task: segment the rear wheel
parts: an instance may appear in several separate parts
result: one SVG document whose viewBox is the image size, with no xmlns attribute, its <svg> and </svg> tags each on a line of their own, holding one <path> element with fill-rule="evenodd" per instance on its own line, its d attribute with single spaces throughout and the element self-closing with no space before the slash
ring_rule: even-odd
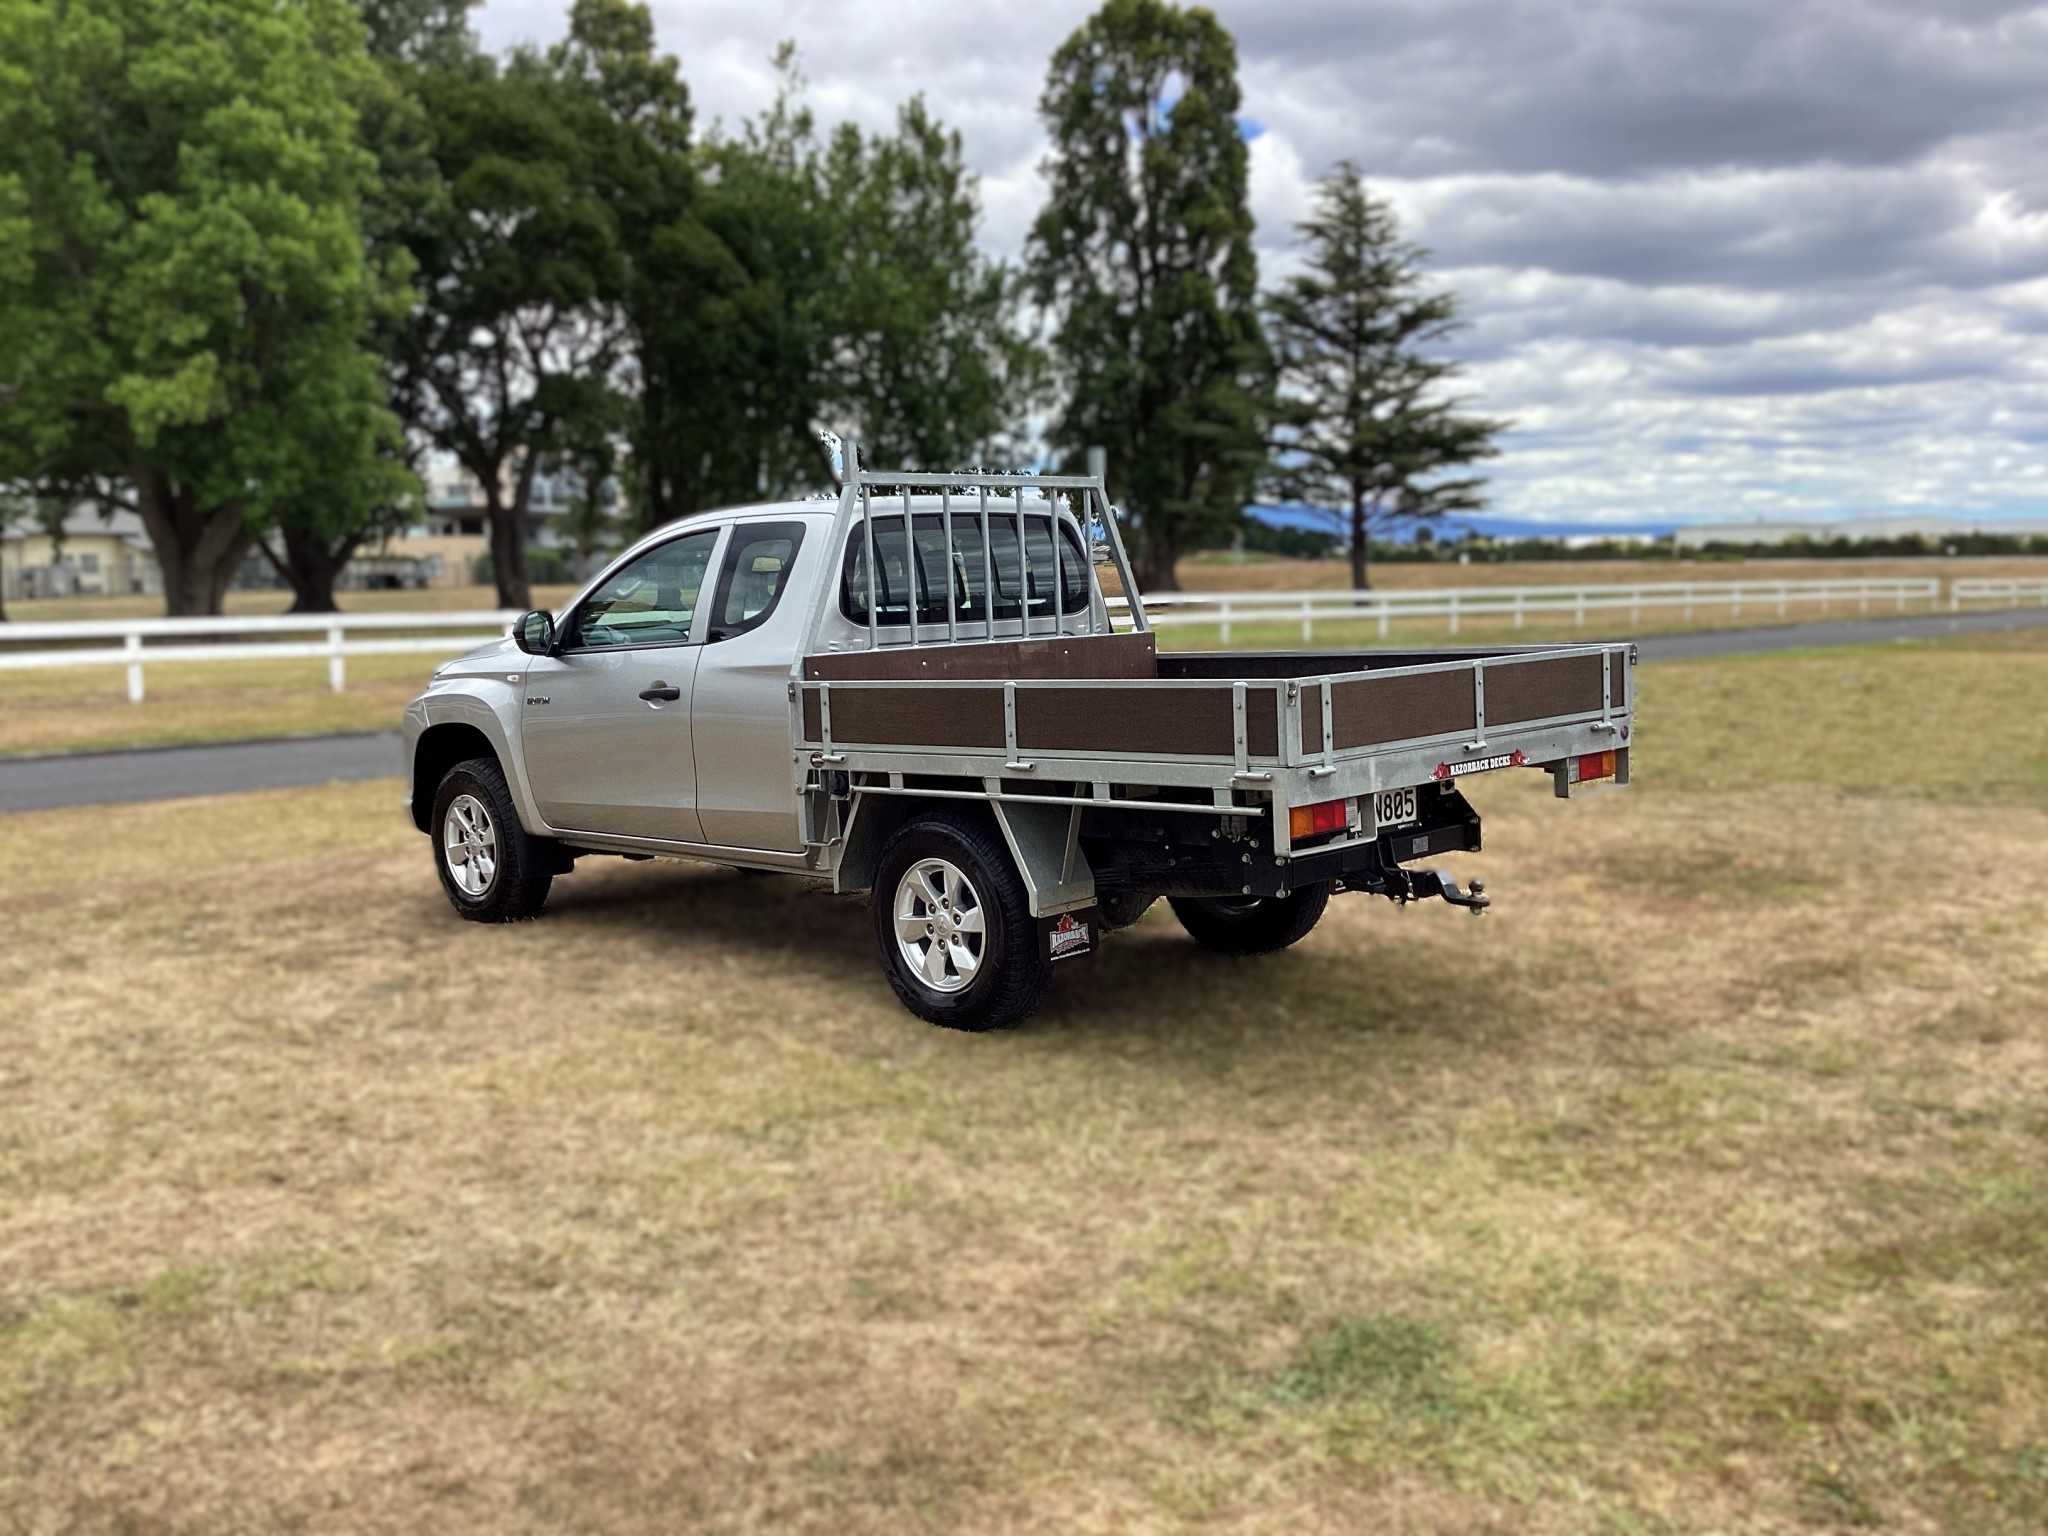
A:
<svg viewBox="0 0 2048 1536">
<path fill-rule="evenodd" d="M 914 820 L 899 831 L 882 857 L 872 892 L 876 937 L 885 971 L 897 996 L 912 1013 L 942 1027 L 979 1031 L 1014 1025 L 1036 1009 L 1050 981 L 1051 963 L 1041 946 L 1024 885 L 1005 846 L 992 830 L 966 820 L 936 814 Z"/>
<path fill-rule="evenodd" d="M 1220 953 L 1240 956 L 1273 952 L 1297 943 L 1313 929 L 1327 906 L 1330 890 L 1328 882 L 1317 882 L 1278 897 L 1169 898 L 1169 905 L 1184 928 L 1202 947 Z"/>
<path fill-rule="evenodd" d="M 439 877 L 445 894 L 461 916 L 479 922 L 510 922 L 538 916 L 545 903 L 554 871 L 553 846 L 524 832 L 498 762 L 488 757 L 458 763 L 444 775 L 437 789 L 430 826 Z"/>
</svg>

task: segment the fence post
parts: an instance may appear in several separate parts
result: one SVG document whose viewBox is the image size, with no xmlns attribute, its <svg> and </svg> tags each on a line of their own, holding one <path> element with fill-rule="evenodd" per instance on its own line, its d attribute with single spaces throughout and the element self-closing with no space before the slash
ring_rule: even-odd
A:
<svg viewBox="0 0 2048 1536">
<path fill-rule="evenodd" d="M 1449 632 L 1454 635 L 1460 633 L 1460 595 L 1454 590 L 1449 597 Z"/>
<path fill-rule="evenodd" d="M 1230 620 L 1231 606 L 1229 600 L 1225 599 L 1220 603 L 1221 615 L 1221 627 L 1220 640 L 1223 647 L 1227 648 L 1230 644 L 1231 626 Z"/>
<path fill-rule="evenodd" d="M 338 693 L 345 690 L 345 660 L 342 649 L 344 632 L 340 623 L 329 625 L 327 633 L 329 652 L 329 679 L 331 690 Z"/>
<path fill-rule="evenodd" d="M 1951 580 L 1950 587 L 1950 612 L 1959 612 L 1961 608 L 1961 596 L 1955 583 Z"/>
<path fill-rule="evenodd" d="M 1518 630 L 1524 628 L 1524 593 L 1519 588 L 1515 591 L 1513 603 L 1513 627 Z"/>
<path fill-rule="evenodd" d="M 1301 620 L 1302 640 L 1305 645 L 1312 643 L 1312 600 L 1304 596 L 1301 607 Z"/>
<path fill-rule="evenodd" d="M 1584 627 L 1586 616 L 1586 602 L 1584 592 L 1581 588 L 1575 595 L 1575 622 L 1578 627 Z"/>
<path fill-rule="evenodd" d="M 1641 590 L 1637 588 L 1631 592 L 1630 618 L 1629 622 L 1632 628 L 1640 624 Z"/>
<path fill-rule="evenodd" d="M 142 635 L 138 632 L 132 632 L 126 635 L 124 642 L 124 652 L 129 659 L 126 668 L 127 698 L 132 705 L 144 702 L 145 688 L 141 658 L 143 647 Z"/>
<path fill-rule="evenodd" d="M 1389 633 L 1389 609 L 1387 601 L 1384 595 L 1375 597 L 1375 605 L 1378 611 L 1378 636 L 1385 639 Z"/>
</svg>

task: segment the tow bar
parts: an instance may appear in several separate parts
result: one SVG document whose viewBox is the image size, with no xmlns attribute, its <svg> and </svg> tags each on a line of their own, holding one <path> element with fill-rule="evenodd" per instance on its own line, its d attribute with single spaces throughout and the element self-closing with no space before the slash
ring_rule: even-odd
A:
<svg viewBox="0 0 2048 1536">
<path fill-rule="evenodd" d="M 1404 907 L 1412 901 L 1440 898 L 1448 904 L 1466 909 L 1474 917 L 1481 916 L 1492 902 L 1485 894 L 1485 881 L 1480 878 L 1473 878 L 1469 892 L 1462 890 L 1452 877 L 1440 871 L 1426 870 L 1420 871 L 1396 870 L 1388 877 L 1380 893 Z"/>
</svg>

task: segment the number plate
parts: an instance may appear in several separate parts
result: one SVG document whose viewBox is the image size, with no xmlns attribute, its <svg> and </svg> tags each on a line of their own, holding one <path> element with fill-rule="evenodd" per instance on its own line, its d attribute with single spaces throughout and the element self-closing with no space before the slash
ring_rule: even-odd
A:
<svg viewBox="0 0 2048 1536">
<path fill-rule="evenodd" d="M 1397 827 L 1418 821 L 1417 796 L 1414 786 L 1402 789 L 1378 793 L 1372 797 L 1376 828 Z"/>
</svg>

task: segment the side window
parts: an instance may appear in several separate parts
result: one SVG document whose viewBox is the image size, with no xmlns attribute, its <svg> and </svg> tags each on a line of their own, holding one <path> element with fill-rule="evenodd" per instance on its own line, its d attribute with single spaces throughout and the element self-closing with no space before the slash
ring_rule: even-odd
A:
<svg viewBox="0 0 2048 1536">
<path fill-rule="evenodd" d="M 805 530 L 801 522 L 745 524 L 735 528 L 724 562 L 713 605 L 708 641 L 717 643 L 756 628 L 770 618 L 787 584 Z"/>
<path fill-rule="evenodd" d="M 950 550 L 941 515 L 918 513 L 912 519 L 915 568 L 906 560 L 902 515 L 874 517 L 876 622 L 882 627 L 906 624 L 914 578 L 918 624 L 944 624 L 947 619 L 947 586 L 951 583 L 956 614 L 961 622 L 1014 621 L 1025 611 L 1033 620 L 1055 616 L 1053 543 L 1043 515 L 1027 520 L 1021 563 L 1015 518 L 993 512 L 986 550 L 980 518 L 955 512 Z M 1092 597 L 1089 563 L 1071 527 L 1061 526 L 1059 609 L 1069 616 L 1085 613 Z M 868 623 L 867 533 L 856 523 L 849 538 L 842 571 L 841 614 L 862 627 Z"/>
<path fill-rule="evenodd" d="M 609 577 L 576 610 L 566 648 L 589 649 L 687 643 L 719 529 L 685 535 L 648 551 Z"/>
</svg>

